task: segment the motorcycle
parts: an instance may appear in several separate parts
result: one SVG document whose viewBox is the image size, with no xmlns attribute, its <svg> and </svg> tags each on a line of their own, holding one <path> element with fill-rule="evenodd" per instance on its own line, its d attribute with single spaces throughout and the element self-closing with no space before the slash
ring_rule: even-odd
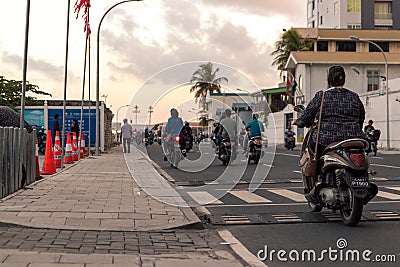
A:
<svg viewBox="0 0 400 267">
<path fill-rule="evenodd" d="M 377 149 L 377 147 L 378 141 L 380 137 L 381 131 L 378 129 L 374 129 L 374 130 L 368 133 L 367 132 L 368 144 L 369 144 L 367 149 L 366 150 L 366 154 L 373 153 L 375 157 L 377 154 L 378 147 Z"/>
<path fill-rule="evenodd" d="M 292 152 L 295 146 L 295 140 L 294 133 L 289 132 L 291 133 L 287 133 L 285 146 L 288 150 L 292 150 Z"/>
<path fill-rule="evenodd" d="M 193 145 L 193 143 L 190 137 L 191 136 L 186 135 L 182 135 L 181 138 L 181 151 L 184 157 L 186 157 L 188 152 L 192 149 Z"/>
<path fill-rule="evenodd" d="M 44 128 L 42 128 L 37 132 L 38 146 L 38 154 L 39 152 L 42 156 L 43 155 L 45 154 L 46 146 L 47 135 Z"/>
<path fill-rule="evenodd" d="M 262 140 L 261 136 L 257 136 L 251 138 L 248 143 L 248 163 L 249 163 L 253 160 L 255 164 L 257 164 L 262 156 Z"/>
<path fill-rule="evenodd" d="M 174 135 L 169 143 L 168 147 L 169 149 L 169 161 L 171 165 L 171 167 L 178 168 L 178 166 L 179 162 L 183 159 L 183 155 L 181 149 L 181 136 L 179 135 Z"/>
<path fill-rule="evenodd" d="M 369 172 L 369 161 L 366 155 L 365 150 L 368 144 L 366 140 L 360 139 L 349 139 L 339 142 L 335 142 L 327 146 L 318 160 L 317 173 L 317 177 L 307 177 L 302 172 L 303 185 L 306 187 L 305 194 L 309 207 L 312 212 L 320 212 L 323 207 L 333 210 L 339 210 L 344 224 L 348 226 L 356 226 L 360 221 L 364 205 L 366 205 L 378 192 L 378 187 L 369 180 L 369 174 L 373 175 L 377 172 Z M 307 134 L 304 140 L 308 140 L 314 129 L 313 127 Z M 307 146 L 307 142 L 304 142 L 302 147 L 301 156 Z M 296 111 L 304 109 L 303 105 L 302 108 L 295 108 Z"/>
<path fill-rule="evenodd" d="M 232 156 L 232 146 L 231 142 L 229 138 L 224 138 L 226 139 L 222 139 L 219 145 L 218 150 L 218 154 L 217 152 L 218 159 L 222 161 L 223 165 L 228 165 L 230 160 Z"/>
</svg>

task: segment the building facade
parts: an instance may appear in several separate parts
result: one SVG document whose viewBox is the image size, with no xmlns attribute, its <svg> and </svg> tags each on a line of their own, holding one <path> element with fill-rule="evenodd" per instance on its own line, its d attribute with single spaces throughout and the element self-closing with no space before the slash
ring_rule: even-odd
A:
<svg viewBox="0 0 400 267">
<path fill-rule="evenodd" d="M 347 29 L 363 29 L 370 30 L 377 29 L 400 30 L 400 16 L 395 15 L 400 13 L 400 1 L 396 0 L 307 0 L 307 27 L 312 28 L 324 28 Z"/>
</svg>

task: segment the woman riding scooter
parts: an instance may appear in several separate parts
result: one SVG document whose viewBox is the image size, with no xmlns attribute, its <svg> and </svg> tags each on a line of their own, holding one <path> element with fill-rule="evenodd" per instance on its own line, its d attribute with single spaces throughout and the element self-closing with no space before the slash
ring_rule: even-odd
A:
<svg viewBox="0 0 400 267">
<path fill-rule="evenodd" d="M 330 144 L 337 141 L 341 141 L 352 138 L 357 138 L 366 139 L 362 129 L 365 117 L 365 111 L 364 106 L 357 94 L 343 87 L 346 75 L 342 66 L 332 66 L 328 72 L 328 88 L 325 92 L 325 96 L 322 108 L 322 114 L 321 118 L 317 152 L 317 159 L 321 156 L 325 148 Z M 296 120 L 294 124 L 301 128 L 306 127 L 311 127 L 315 118 L 318 118 L 322 100 L 323 90 L 317 92 L 300 117 Z M 314 150 L 315 146 L 317 131 L 314 131 L 308 143 L 310 149 Z M 313 191 L 306 187 L 304 190 L 306 194 L 313 194 Z"/>
</svg>

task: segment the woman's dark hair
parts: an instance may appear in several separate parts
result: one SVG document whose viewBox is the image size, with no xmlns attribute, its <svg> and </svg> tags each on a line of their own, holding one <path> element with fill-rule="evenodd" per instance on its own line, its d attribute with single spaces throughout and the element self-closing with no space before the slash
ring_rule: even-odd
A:
<svg viewBox="0 0 400 267">
<path fill-rule="evenodd" d="M 333 86 L 334 87 L 338 86 L 342 86 L 346 83 L 345 82 L 346 75 L 344 70 L 343 67 L 339 66 L 333 66 L 329 68 L 328 75 L 328 82 L 329 86 Z"/>
</svg>

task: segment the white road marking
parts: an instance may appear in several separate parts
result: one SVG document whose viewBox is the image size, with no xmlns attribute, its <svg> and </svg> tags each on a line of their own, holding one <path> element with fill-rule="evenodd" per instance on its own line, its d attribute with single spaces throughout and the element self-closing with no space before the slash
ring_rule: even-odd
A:
<svg viewBox="0 0 400 267">
<path fill-rule="evenodd" d="M 400 169 L 400 167 L 398 166 L 385 165 L 379 164 L 370 164 L 373 166 L 384 167 L 389 168 Z"/>
<path fill-rule="evenodd" d="M 379 197 L 380 197 L 393 200 L 400 200 L 400 195 L 386 192 L 382 191 L 379 191 L 377 195 Z"/>
<path fill-rule="evenodd" d="M 274 153 L 277 155 L 291 156 L 294 157 L 299 157 L 299 155 L 297 154 L 293 154 L 279 153 Z"/>
<path fill-rule="evenodd" d="M 301 171 L 296 170 L 292 172 L 296 173 L 300 173 L 301 175 Z"/>
<path fill-rule="evenodd" d="M 233 195 L 238 198 L 239 198 L 248 203 L 267 203 L 272 201 L 258 195 L 250 192 L 246 190 L 237 190 L 239 191 L 234 190 L 236 191 L 232 191 L 229 193 Z"/>
<path fill-rule="evenodd" d="M 297 202 L 306 202 L 306 200 L 303 194 L 298 193 L 290 190 L 284 189 L 271 189 L 267 191 L 269 191 L 275 194 L 277 194 L 286 198 L 288 198 Z"/>
<path fill-rule="evenodd" d="M 223 202 L 217 199 L 212 195 L 207 192 L 203 191 L 199 191 L 201 192 L 187 192 L 188 195 L 198 203 L 202 205 L 209 204 L 223 204 Z"/>
<path fill-rule="evenodd" d="M 384 187 L 392 190 L 400 191 L 400 186 L 396 186 L 392 187 Z"/>
<path fill-rule="evenodd" d="M 267 267 L 267 265 L 266 265 L 261 261 L 253 254 L 237 239 L 227 230 L 219 230 L 218 233 L 222 239 L 227 243 L 225 244 L 229 244 L 234 251 L 245 261 L 251 266 L 258 267 Z"/>
<path fill-rule="evenodd" d="M 199 206 L 195 208 L 201 213 L 208 215 L 212 214 L 211 213 L 208 209 L 203 206 Z"/>
</svg>

